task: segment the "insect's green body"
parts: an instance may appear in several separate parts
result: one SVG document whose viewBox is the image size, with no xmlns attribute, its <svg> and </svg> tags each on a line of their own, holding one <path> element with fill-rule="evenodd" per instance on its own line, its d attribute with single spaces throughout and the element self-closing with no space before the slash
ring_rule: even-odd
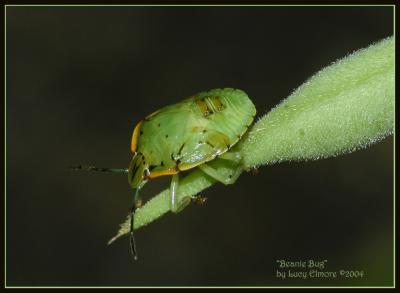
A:
<svg viewBox="0 0 400 293">
<path fill-rule="evenodd" d="M 140 207 L 139 192 L 143 185 L 150 180 L 161 176 L 172 175 L 171 188 L 171 211 L 178 212 L 184 208 L 190 202 L 192 198 L 177 199 L 177 193 L 179 180 L 178 172 L 198 167 L 206 174 L 225 184 L 233 184 L 241 173 L 240 157 L 238 153 L 228 152 L 240 139 L 250 126 L 256 113 L 255 107 L 244 91 L 236 89 L 226 88 L 206 91 L 185 99 L 176 104 L 165 107 L 151 114 L 137 124 L 134 129 L 131 142 L 132 159 L 128 169 L 116 169 L 76 166 L 74 170 L 82 170 L 121 173 L 128 173 L 128 182 L 135 191 L 134 202 L 130 219 L 130 243 L 133 256 L 137 258 L 136 248 L 133 233 L 135 210 Z M 222 173 L 213 167 L 210 161 L 217 157 L 229 162 L 235 166 L 233 173 Z"/>
<path fill-rule="evenodd" d="M 167 106 L 150 115 L 138 123 L 133 135 L 131 151 L 135 154 L 129 168 L 128 179 L 133 189 L 141 188 L 145 181 L 161 176 L 176 174 L 180 171 L 188 170 L 213 159 L 229 150 L 241 137 L 246 131 L 252 122 L 256 113 L 255 107 L 246 94 L 242 90 L 226 88 L 227 89 L 216 89 L 200 93 L 185 99 L 177 104 Z"/>
</svg>

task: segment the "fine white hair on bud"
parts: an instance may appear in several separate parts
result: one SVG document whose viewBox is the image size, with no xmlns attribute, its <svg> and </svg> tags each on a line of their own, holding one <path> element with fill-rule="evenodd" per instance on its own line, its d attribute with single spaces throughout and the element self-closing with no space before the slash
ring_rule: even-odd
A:
<svg viewBox="0 0 400 293">
<path fill-rule="evenodd" d="M 218 159 L 212 164 L 225 175 L 236 173 L 238 177 L 242 169 L 250 170 L 254 167 L 284 161 L 300 161 L 315 160 L 339 155 L 351 152 L 377 142 L 393 133 L 394 123 L 394 38 L 390 37 L 351 54 L 319 71 L 256 123 L 233 150 L 240 153 L 243 165 L 235 168 Z M 135 213 L 134 229 L 137 229 L 155 220 L 170 210 L 170 190 L 166 189 L 150 200 Z M 217 182 L 197 168 L 180 181 L 178 192 L 178 198 L 195 195 Z M 125 220 L 117 234 L 109 243 L 129 232 L 130 217 Z"/>
</svg>

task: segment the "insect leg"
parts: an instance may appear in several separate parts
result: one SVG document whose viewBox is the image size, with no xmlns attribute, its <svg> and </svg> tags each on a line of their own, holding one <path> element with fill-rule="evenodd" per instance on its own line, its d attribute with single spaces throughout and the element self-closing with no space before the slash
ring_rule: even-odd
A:
<svg viewBox="0 0 400 293">
<path fill-rule="evenodd" d="M 172 176 L 171 184 L 170 188 L 171 200 L 171 209 L 175 214 L 177 211 L 177 201 L 176 203 L 177 197 L 177 191 L 179 183 L 179 177 L 178 173 Z"/>
<path fill-rule="evenodd" d="M 227 160 L 237 163 L 240 163 L 241 159 L 241 156 L 239 152 L 226 152 L 219 156 L 220 159 Z"/>
<path fill-rule="evenodd" d="M 171 186 L 170 188 L 171 194 L 171 210 L 173 213 L 177 213 L 183 210 L 192 200 L 193 199 L 189 196 L 179 199 L 178 196 L 177 192 L 179 184 L 179 177 L 178 173 L 177 173 L 172 176 Z"/>
<path fill-rule="evenodd" d="M 132 255 L 135 261 L 136 259 L 137 261 L 137 254 L 136 245 L 134 237 L 134 219 L 135 211 L 137 207 L 137 204 L 139 196 L 139 189 L 138 187 L 135 191 L 134 200 L 131 210 L 130 227 L 130 246 Z"/>
<path fill-rule="evenodd" d="M 140 191 L 147 182 L 147 180 L 143 180 L 136 189 L 135 191 L 133 204 L 131 209 L 130 228 L 130 242 L 131 252 L 135 260 L 137 260 L 137 254 L 136 245 L 134 237 L 134 216 L 137 209 L 141 207 L 141 201 L 139 197 L 139 193 Z"/>
<path fill-rule="evenodd" d="M 228 177 L 226 177 L 221 174 L 215 169 L 207 164 L 202 164 L 198 166 L 203 172 L 216 180 L 226 185 L 231 184 L 232 184 L 236 181 L 237 177 L 238 176 L 233 176 L 234 174 Z"/>
<path fill-rule="evenodd" d="M 197 205 L 201 205 L 200 206 L 204 205 L 207 199 L 207 197 L 204 197 L 200 195 L 196 195 L 191 197 L 191 201 Z"/>
</svg>

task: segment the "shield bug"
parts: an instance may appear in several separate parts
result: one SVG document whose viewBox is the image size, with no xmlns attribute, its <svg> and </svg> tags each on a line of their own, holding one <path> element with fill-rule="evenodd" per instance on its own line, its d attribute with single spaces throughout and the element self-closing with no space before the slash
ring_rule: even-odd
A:
<svg viewBox="0 0 400 293">
<path fill-rule="evenodd" d="M 198 167 L 205 173 L 220 182 L 227 184 L 233 183 L 237 179 L 230 176 L 227 178 L 207 163 L 218 157 L 224 160 L 229 160 L 240 164 L 240 155 L 229 150 L 241 139 L 253 121 L 256 113 L 255 106 L 244 91 L 237 89 L 225 88 L 201 92 L 172 105 L 159 109 L 138 122 L 134 128 L 130 146 L 132 158 L 128 169 L 115 169 L 77 166 L 73 169 L 107 172 L 128 173 L 128 182 L 134 191 L 133 206 L 131 210 L 130 235 L 131 252 L 136 260 L 137 256 L 133 232 L 135 210 L 141 206 L 140 191 L 147 182 L 160 176 L 172 176 L 170 188 L 170 204 L 172 212 L 177 213 L 190 203 L 191 198 L 184 198 L 178 201 L 177 192 L 179 181 L 179 173 Z"/>
</svg>

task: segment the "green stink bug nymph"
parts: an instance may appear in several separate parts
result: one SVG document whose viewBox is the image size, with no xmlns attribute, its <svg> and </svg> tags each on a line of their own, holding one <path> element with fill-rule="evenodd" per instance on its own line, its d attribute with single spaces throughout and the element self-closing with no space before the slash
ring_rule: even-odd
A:
<svg viewBox="0 0 400 293">
<path fill-rule="evenodd" d="M 175 104 L 167 106 L 149 115 L 137 123 L 134 128 L 131 143 L 132 158 L 128 169 L 114 169 L 76 166 L 74 169 L 108 172 L 128 173 L 128 182 L 134 190 L 133 205 L 131 211 L 130 236 L 130 243 L 133 256 L 137 260 L 137 255 L 133 232 L 134 211 L 141 205 L 140 190 L 148 181 L 161 176 L 172 176 L 170 188 L 170 204 L 172 212 L 177 213 L 190 203 L 191 198 L 184 198 L 177 202 L 177 191 L 179 184 L 179 173 L 198 167 L 205 173 L 220 182 L 227 184 L 233 183 L 237 178 L 226 178 L 207 163 L 217 158 L 234 162 L 240 164 L 240 157 L 238 153 L 228 152 L 243 136 L 253 121 L 256 113 L 255 107 L 245 92 L 237 89 L 225 88 L 202 92 L 187 98 Z"/>
</svg>

